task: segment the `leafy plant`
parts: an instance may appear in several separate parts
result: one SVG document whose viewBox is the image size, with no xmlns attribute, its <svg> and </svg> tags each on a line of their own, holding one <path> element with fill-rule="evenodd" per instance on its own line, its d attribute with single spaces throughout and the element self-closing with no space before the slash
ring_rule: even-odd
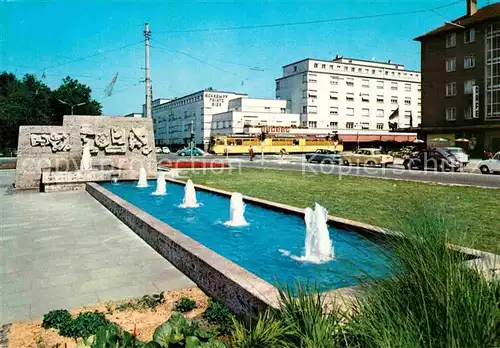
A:
<svg viewBox="0 0 500 348">
<path fill-rule="evenodd" d="M 66 310 L 58 309 L 60 310 L 55 310 L 51 311 L 43 316 L 42 327 L 46 329 L 53 328 L 58 330 L 68 325 L 72 321 L 72 317 L 70 313 Z"/>
<path fill-rule="evenodd" d="M 129 310 L 146 309 L 153 309 L 165 302 L 164 296 L 164 292 L 150 295 L 145 295 L 139 299 L 125 302 L 120 304 L 116 306 L 116 310 L 121 311 Z"/>
<path fill-rule="evenodd" d="M 208 322 L 219 326 L 220 329 L 223 334 L 229 333 L 233 326 L 232 314 L 226 306 L 220 302 L 209 298 L 209 300 L 207 308 L 203 314 L 203 316 Z"/>
<path fill-rule="evenodd" d="M 198 307 L 197 306 L 196 301 L 188 297 L 183 297 L 180 299 L 175 303 L 174 310 L 183 313 L 184 313 L 188 312 Z"/>
<path fill-rule="evenodd" d="M 210 348 L 225 347 L 225 345 L 221 342 L 213 340 L 213 334 L 204 331 L 200 329 L 196 322 L 186 318 L 180 312 L 173 312 L 168 321 L 164 323 L 156 329 L 153 335 L 153 341 L 159 345 L 159 347 L 173 347 L 182 346 L 195 348 L 196 347 L 203 347 Z"/>
<path fill-rule="evenodd" d="M 111 324 L 105 317 L 103 313 L 96 311 L 92 312 L 84 312 L 79 314 L 75 319 L 71 320 L 68 324 L 61 327 L 59 331 L 59 335 L 66 337 L 71 337 L 75 339 L 81 337 L 85 339 L 92 335 L 96 333 L 100 328 L 110 326 Z"/>
</svg>

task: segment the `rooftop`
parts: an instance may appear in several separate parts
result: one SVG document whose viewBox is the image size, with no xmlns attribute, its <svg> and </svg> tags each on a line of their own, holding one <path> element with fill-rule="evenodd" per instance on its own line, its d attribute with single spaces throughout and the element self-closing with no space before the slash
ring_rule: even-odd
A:
<svg viewBox="0 0 500 348">
<path fill-rule="evenodd" d="M 462 26 L 466 27 L 474 25 L 481 22 L 496 18 L 500 18 L 500 2 L 487 6 L 481 8 L 474 14 L 470 16 L 466 15 L 452 21 L 452 23 Z M 457 26 L 450 24 L 446 24 L 414 39 L 417 41 L 421 41 L 427 37 L 439 35 L 450 31 L 457 30 Z"/>
<path fill-rule="evenodd" d="M 340 56 L 337 55 L 334 59 L 330 60 L 319 59 L 313 58 L 307 58 L 288 64 L 284 65 L 283 68 L 299 63 L 310 60 L 315 61 L 322 62 L 331 63 L 335 62 L 340 63 L 354 64 L 359 63 L 371 63 L 388 65 L 388 67 L 394 67 L 392 68 L 400 67 L 404 67 L 404 65 L 400 64 L 393 63 L 392 61 L 380 61 L 360 59 Z"/>
</svg>

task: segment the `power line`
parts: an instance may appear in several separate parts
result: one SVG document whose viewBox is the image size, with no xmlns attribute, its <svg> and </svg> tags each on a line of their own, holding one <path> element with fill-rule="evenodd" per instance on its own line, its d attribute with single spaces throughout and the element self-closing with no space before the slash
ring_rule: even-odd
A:
<svg viewBox="0 0 500 348">
<path fill-rule="evenodd" d="M 251 65 L 233 62 L 209 57 L 205 57 L 199 58 L 187 53 L 183 52 L 171 47 L 167 46 L 156 39 L 151 40 L 159 44 L 162 44 L 162 48 L 171 52 L 176 53 L 182 54 L 194 59 L 201 61 L 206 64 L 211 64 L 202 59 L 219 62 L 223 63 L 243 67 L 255 71 L 282 71 L 282 69 L 272 68 L 264 68 L 257 65 Z M 223 70 L 225 72 L 229 72 L 224 70 Z M 154 47 L 157 48 L 159 47 Z"/>
<path fill-rule="evenodd" d="M 393 16 L 396 16 L 412 14 L 423 13 L 452 6 L 463 2 L 462 0 L 458 0 L 447 4 L 429 9 L 424 9 L 418 10 L 397 12 L 376 14 L 360 16 L 354 16 L 337 18 L 321 20 L 307 21 L 294 22 L 270 24 L 256 25 L 215 28 L 193 29 L 163 31 L 158 31 L 155 33 L 185 33 L 208 32 L 222 31 L 255 29 L 268 28 L 282 27 L 328 23 L 355 20 L 369 19 Z"/>
<path fill-rule="evenodd" d="M 138 41 L 140 42 L 136 42 L 122 46 L 96 53 L 86 56 L 81 57 L 65 62 L 51 66 L 43 68 L 43 70 L 47 70 L 51 69 L 65 65 L 84 60 L 94 57 L 106 54 L 112 52 L 124 49 L 142 43 L 142 41 Z"/>
<path fill-rule="evenodd" d="M 249 78 L 244 78 L 233 72 L 223 69 L 204 60 L 187 53 L 180 51 L 176 49 L 170 48 L 162 45 L 161 47 L 156 45 L 154 46 L 149 46 L 157 50 L 176 53 L 186 56 L 190 58 L 220 71 L 230 74 L 239 78 L 247 79 Z M 154 39 L 150 40 L 156 43 L 161 44 L 161 43 Z"/>
</svg>

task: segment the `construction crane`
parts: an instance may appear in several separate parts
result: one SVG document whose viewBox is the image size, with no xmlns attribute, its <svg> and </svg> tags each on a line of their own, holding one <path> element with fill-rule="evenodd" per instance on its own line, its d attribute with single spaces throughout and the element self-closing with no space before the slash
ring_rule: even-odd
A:
<svg viewBox="0 0 500 348">
<path fill-rule="evenodd" d="M 106 87 L 105 92 L 105 93 L 108 97 L 112 95 L 113 88 L 116 83 L 118 76 L 118 71 L 113 77 L 109 85 Z"/>
</svg>

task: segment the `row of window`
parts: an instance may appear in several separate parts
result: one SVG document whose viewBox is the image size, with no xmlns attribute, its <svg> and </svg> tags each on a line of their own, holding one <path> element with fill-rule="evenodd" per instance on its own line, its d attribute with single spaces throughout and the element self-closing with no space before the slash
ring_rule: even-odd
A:
<svg viewBox="0 0 500 348">
<path fill-rule="evenodd" d="M 464 31 L 464 43 L 470 43 L 475 42 L 475 30 L 474 28 L 470 28 Z M 449 33 L 446 37 L 446 48 L 449 48 L 456 47 L 457 43 L 457 34 L 455 33 Z"/>
<path fill-rule="evenodd" d="M 456 107 L 449 107 L 451 108 L 446 108 L 446 120 L 449 121 L 454 121 L 456 120 L 457 112 Z M 464 109 L 464 119 L 472 119 L 473 117 L 473 113 L 472 106 L 469 106 Z"/>
<path fill-rule="evenodd" d="M 457 92 L 457 89 L 456 82 L 450 82 L 446 84 L 445 95 L 448 97 L 452 96 L 456 96 Z M 475 83 L 475 79 L 470 79 L 472 80 L 466 80 L 464 83 L 464 94 L 472 94 L 474 89 Z"/>
<path fill-rule="evenodd" d="M 303 99 L 309 98 L 316 99 L 318 95 L 316 90 L 303 90 Z M 370 98 L 369 94 L 364 93 L 360 93 L 361 101 L 366 103 L 370 102 Z M 355 97 L 354 93 L 346 92 L 346 101 L 355 102 Z M 330 100 L 339 100 L 338 93 L 337 91 L 330 91 Z M 384 95 L 376 95 L 376 102 L 382 104 L 386 101 Z M 391 104 L 398 104 L 398 96 L 391 96 Z M 411 97 L 405 97 L 404 102 L 405 105 L 412 105 Z M 421 100 L 422 99 L 418 98 L 418 105 L 421 105 Z"/>
<path fill-rule="evenodd" d="M 357 67 L 359 68 L 353 67 L 343 66 L 343 70 L 346 72 L 358 73 L 362 73 L 374 75 L 378 74 L 380 75 L 384 74 L 382 69 L 373 69 L 365 68 Z M 408 72 L 397 72 L 393 71 L 385 70 L 385 75 L 387 76 L 391 75 L 392 76 L 401 76 L 418 77 L 419 75 L 418 73 Z M 319 69 L 321 65 L 321 69 L 327 69 L 327 63 L 314 63 L 314 68 Z M 328 67 L 331 70 L 342 70 L 342 65 L 337 65 L 329 64 Z M 297 66 L 294 66 L 294 72 L 297 72 Z"/>
<path fill-rule="evenodd" d="M 475 54 L 466 54 L 464 57 L 464 69 L 470 69 L 475 67 Z M 457 66 L 456 63 L 456 57 L 446 58 L 446 71 L 448 72 L 452 72 L 456 71 Z"/>
<path fill-rule="evenodd" d="M 302 74 L 302 83 L 317 83 L 317 74 Z M 330 85 L 339 85 L 339 80 L 343 80 L 344 78 L 337 76 L 330 76 Z M 348 87 L 355 87 L 354 78 L 348 76 L 345 80 L 345 85 Z M 370 79 L 362 79 L 362 88 L 370 88 Z M 376 80 L 376 89 L 384 89 L 384 81 Z M 412 92 L 412 85 L 409 83 L 404 83 L 404 91 L 408 92 Z M 398 91 L 398 82 L 391 82 L 391 90 Z M 420 92 L 420 86 L 418 86 L 418 92 Z M 277 85 L 277 89 L 279 89 L 279 82 Z"/>
<path fill-rule="evenodd" d="M 302 113 L 317 114 L 317 106 L 303 106 Z M 339 116 L 339 107 L 335 106 L 330 106 L 329 113 L 332 116 Z M 371 117 L 371 110 L 368 108 L 361 108 L 361 116 L 366 117 Z M 355 116 L 354 108 L 346 107 L 344 116 Z M 385 117 L 385 109 L 375 109 L 375 117 Z M 412 116 L 411 110 L 404 110 L 404 115 L 407 119 Z M 420 110 L 418 113 L 418 117 L 420 117 Z M 391 113 L 394 111 L 392 109 Z"/>
<path fill-rule="evenodd" d="M 306 126 L 310 128 L 317 128 L 317 121 L 307 121 L 309 122 L 304 121 L 302 126 Z M 369 129 L 371 125 L 367 122 L 363 122 L 357 125 L 357 126 L 361 128 L 362 129 Z M 333 129 L 338 129 L 339 125 L 337 121 L 331 121 L 328 126 Z M 355 127 L 355 123 L 353 122 L 346 122 L 345 125 L 345 129 L 354 129 Z M 376 123 L 376 129 L 380 130 L 384 129 L 384 123 Z"/>
</svg>

